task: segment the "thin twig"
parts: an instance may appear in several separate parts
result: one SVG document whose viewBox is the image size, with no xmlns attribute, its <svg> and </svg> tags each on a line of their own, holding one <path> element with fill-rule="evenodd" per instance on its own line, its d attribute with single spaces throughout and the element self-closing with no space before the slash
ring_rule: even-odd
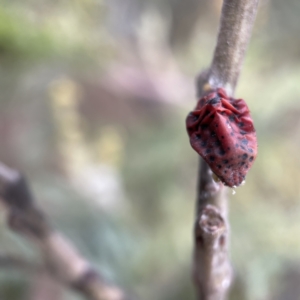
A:
<svg viewBox="0 0 300 300">
<path fill-rule="evenodd" d="M 229 226 L 227 212 L 227 203 L 226 190 L 222 183 L 217 183 L 213 180 L 211 171 L 207 164 L 201 158 L 199 166 L 196 212 L 196 217 L 194 233 L 195 242 L 194 249 L 194 260 L 193 277 L 197 292 L 198 300 L 222 300 L 226 299 L 232 276 L 228 255 L 228 244 Z M 199 97 L 208 90 L 220 87 L 225 88 L 228 94 L 233 96 L 251 34 L 257 10 L 258 0 L 224 0 L 221 17 L 219 33 L 213 59 L 210 68 L 200 74 L 197 83 L 197 92 Z"/>
<path fill-rule="evenodd" d="M 0 198 L 7 212 L 7 218 L 9 227 L 34 243 L 40 251 L 48 272 L 61 283 L 62 283 L 81 293 L 89 299 L 96 300 L 122 300 L 129 299 L 122 290 L 118 287 L 108 283 L 94 270 L 90 264 L 65 237 L 50 226 L 47 218 L 44 213 L 36 206 L 28 186 L 24 178 L 16 171 L 0 163 Z"/>
<path fill-rule="evenodd" d="M 233 95 L 240 74 L 246 50 L 251 36 L 252 30 L 256 15 L 259 0 L 225 0 L 223 4 L 222 11 L 219 34 L 210 71 L 210 76 L 209 81 L 210 85 L 215 87 L 220 86 L 226 89 L 228 94 Z"/>
</svg>

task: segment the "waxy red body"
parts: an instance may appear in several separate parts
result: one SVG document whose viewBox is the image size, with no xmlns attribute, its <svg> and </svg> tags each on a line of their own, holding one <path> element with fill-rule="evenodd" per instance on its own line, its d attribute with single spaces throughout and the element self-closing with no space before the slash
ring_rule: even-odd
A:
<svg viewBox="0 0 300 300">
<path fill-rule="evenodd" d="M 186 120 L 187 131 L 189 135 L 192 148 L 206 161 L 212 170 L 220 179 L 226 185 L 232 187 L 238 186 L 243 182 L 257 155 L 257 141 L 256 134 L 252 119 L 246 102 L 242 99 L 236 99 L 229 97 L 223 89 L 220 88 L 215 91 L 209 93 L 198 101 L 196 108 L 188 116 Z"/>
</svg>

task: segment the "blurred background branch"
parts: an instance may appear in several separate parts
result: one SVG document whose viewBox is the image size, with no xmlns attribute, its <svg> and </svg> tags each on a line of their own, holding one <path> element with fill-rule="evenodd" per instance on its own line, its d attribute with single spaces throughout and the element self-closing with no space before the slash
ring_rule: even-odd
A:
<svg viewBox="0 0 300 300">
<path fill-rule="evenodd" d="M 18 172 L 0 163 L 0 196 L 7 212 L 7 220 L 8 224 L 11 229 L 29 239 L 38 247 L 49 272 L 60 282 L 79 291 L 89 299 L 96 300 L 123 300 L 128 299 L 122 290 L 117 287 L 107 283 L 78 252 L 70 242 L 58 232 L 51 228 L 45 215 L 36 205 L 25 180 Z M 4 261 L 13 266 L 19 266 L 29 268 L 29 265 L 19 260 L 11 259 Z M 5 262 L 0 260 L 0 264 Z"/>
</svg>

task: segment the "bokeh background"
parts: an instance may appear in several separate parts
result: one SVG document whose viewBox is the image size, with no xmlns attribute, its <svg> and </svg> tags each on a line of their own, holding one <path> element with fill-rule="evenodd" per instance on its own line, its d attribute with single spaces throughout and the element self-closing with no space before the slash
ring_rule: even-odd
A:
<svg viewBox="0 0 300 300">
<path fill-rule="evenodd" d="M 26 174 L 39 204 L 48 214 L 54 226 L 65 234 L 95 266 L 102 273 L 110 280 L 130 290 L 142 299 L 160 300 L 195 299 L 190 275 L 196 178 L 198 157 L 189 145 L 184 123 L 186 114 L 195 106 L 194 77 L 210 63 L 215 43 L 221 6 L 220 0 L 16 0 L 0 0 L 0 160 Z M 296 0 L 261 0 L 256 24 L 236 93 L 237 97 L 245 98 L 252 112 L 259 138 L 259 155 L 243 187 L 238 188 L 235 195 L 230 195 L 231 257 L 235 272 L 235 281 L 229 299 L 244 300 L 300 300 L 300 158 L 300 39 L 300 2 Z M 9 268 L 0 268 L 0 300 L 75 300 L 83 298 L 45 277 Z M 6 228 L 3 211 L 1 213 L 0 240 L 0 255 L 15 255 L 33 262 L 39 261 L 39 255 L 32 245 Z"/>
</svg>

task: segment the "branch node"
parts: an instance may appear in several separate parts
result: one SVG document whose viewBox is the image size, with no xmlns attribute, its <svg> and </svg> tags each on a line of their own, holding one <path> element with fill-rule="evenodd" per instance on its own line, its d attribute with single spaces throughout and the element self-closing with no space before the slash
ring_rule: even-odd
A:
<svg viewBox="0 0 300 300">
<path fill-rule="evenodd" d="M 199 218 L 198 224 L 203 233 L 208 234 L 214 236 L 220 236 L 225 230 L 225 222 L 221 214 L 220 210 L 216 207 L 212 205 L 206 205 L 202 210 L 202 211 Z"/>
<path fill-rule="evenodd" d="M 220 209 L 213 205 L 207 204 L 200 210 L 199 214 L 196 219 L 195 226 L 195 235 L 196 243 L 202 244 L 202 247 L 207 248 L 214 246 L 221 236 L 223 236 L 226 232 L 226 223 L 223 217 Z M 224 236 L 219 246 L 224 246 Z"/>
</svg>

